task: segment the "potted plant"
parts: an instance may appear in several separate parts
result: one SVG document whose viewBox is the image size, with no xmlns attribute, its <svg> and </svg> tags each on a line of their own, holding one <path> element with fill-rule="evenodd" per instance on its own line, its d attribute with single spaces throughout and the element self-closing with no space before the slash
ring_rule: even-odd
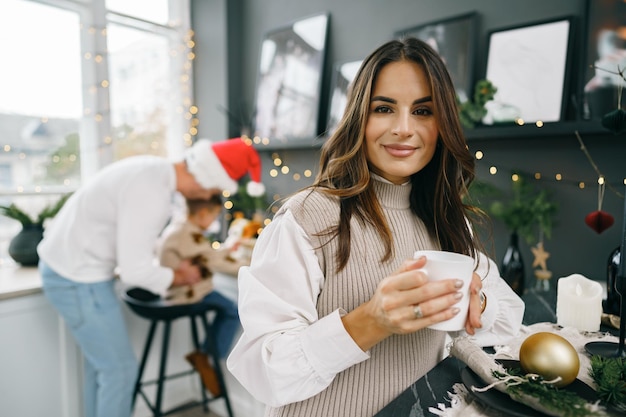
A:
<svg viewBox="0 0 626 417">
<path fill-rule="evenodd" d="M 37 214 L 35 218 L 32 217 L 13 203 L 7 206 L 0 205 L 0 214 L 18 221 L 22 224 L 22 230 L 11 240 L 8 250 L 9 255 L 18 263 L 24 266 L 37 266 L 39 259 L 36 248 L 43 237 L 44 223 L 47 219 L 54 217 L 62 207 L 71 194 L 65 194 L 55 203 L 47 206 Z"/>
<path fill-rule="evenodd" d="M 483 79 L 476 83 L 473 97 L 462 103 L 458 101 L 460 122 L 464 128 L 470 129 L 474 128 L 476 124 L 480 124 L 487 113 L 486 103 L 493 99 L 497 89 L 489 80 Z"/>
<path fill-rule="evenodd" d="M 519 246 L 519 237 L 523 238 L 529 245 L 538 241 L 542 242 L 544 237 L 550 239 L 554 218 L 558 209 L 557 204 L 551 201 L 546 190 L 536 191 L 523 175 L 512 174 L 511 193 L 506 193 L 492 187 L 487 187 L 487 192 L 484 187 L 475 189 L 474 192 L 489 197 L 491 203 L 486 205 L 485 211 L 495 218 L 501 221 L 511 233 L 509 244 L 502 260 L 500 268 L 501 275 L 518 295 L 523 295 L 525 287 L 525 269 Z"/>
</svg>

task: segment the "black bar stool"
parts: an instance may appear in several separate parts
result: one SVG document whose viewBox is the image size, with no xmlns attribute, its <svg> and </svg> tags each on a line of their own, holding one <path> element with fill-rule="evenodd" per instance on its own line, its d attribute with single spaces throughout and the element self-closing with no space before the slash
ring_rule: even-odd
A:
<svg viewBox="0 0 626 417">
<path fill-rule="evenodd" d="M 121 296 L 133 312 L 151 322 L 143 351 L 133 396 L 133 408 L 137 395 L 141 395 L 155 417 L 160 417 L 192 407 L 202 405 L 205 412 L 208 411 L 208 403 L 223 398 L 229 417 L 234 417 L 215 346 L 211 325 L 207 318 L 207 314 L 214 309 L 210 306 L 205 306 L 201 303 L 193 304 L 170 304 L 159 296 L 141 288 L 132 288 L 123 292 Z M 185 376 L 194 373 L 193 369 L 183 372 L 167 375 L 166 370 L 171 324 L 174 320 L 188 316 L 190 320 L 193 343 L 196 350 L 200 350 L 201 346 L 197 324 L 199 318 L 209 341 L 209 349 L 207 353 L 213 360 L 213 366 L 218 378 L 220 389 L 219 395 L 209 397 L 201 379 L 202 395 L 202 401 L 183 405 L 166 411 L 162 410 L 163 391 L 166 380 Z M 163 334 L 158 379 L 149 381 L 142 381 L 143 374 L 157 326 L 160 321 L 163 325 Z M 156 384 L 156 398 L 153 405 L 144 392 L 142 387 Z"/>
</svg>

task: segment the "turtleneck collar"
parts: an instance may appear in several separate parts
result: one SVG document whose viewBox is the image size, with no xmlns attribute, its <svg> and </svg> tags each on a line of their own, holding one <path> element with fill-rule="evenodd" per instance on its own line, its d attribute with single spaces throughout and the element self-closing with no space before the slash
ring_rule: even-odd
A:
<svg viewBox="0 0 626 417">
<path fill-rule="evenodd" d="M 397 209 L 408 209 L 410 206 L 410 194 L 412 187 L 410 181 L 406 183 L 399 185 L 394 184 L 380 176 L 376 174 L 371 173 L 372 183 L 375 192 L 381 204 L 384 208 Z"/>
</svg>

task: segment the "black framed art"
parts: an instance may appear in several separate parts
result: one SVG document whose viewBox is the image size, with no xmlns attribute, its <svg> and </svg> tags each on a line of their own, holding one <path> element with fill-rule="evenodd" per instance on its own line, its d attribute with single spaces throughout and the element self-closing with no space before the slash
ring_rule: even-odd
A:
<svg viewBox="0 0 626 417">
<path fill-rule="evenodd" d="M 464 103 L 473 93 L 474 62 L 478 16 L 475 12 L 465 14 L 427 23 L 401 30 L 395 33 L 396 38 L 411 36 L 429 43 L 439 54 L 445 62 L 455 87 L 459 100 Z"/>
<path fill-rule="evenodd" d="M 623 104 L 625 96 L 622 91 L 625 84 L 624 79 L 617 72 L 626 68 L 626 3 L 622 0 L 587 0 L 587 7 L 586 54 L 585 52 L 583 91 L 585 100 L 583 110 L 583 118 L 590 119 L 600 119 L 607 113 L 618 108 L 618 95 L 622 92 L 621 98 Z"/>
<path fill-rule="evenodd" d="M 520 123 L 551 122 L 561 121 L 564 117 L 571 56 L 570 49 L 573 23 L 571 16 L 491 31 L 488 38 L 489 42 L 486 74 L 485 78 L 498 88 L 493 100 L 486 105 L 488 112 L 483 120 L 484 124 L 504 123 L 516 121 Z"/>
<path fill-rule="evenodd" d="M 319 14 L 298 20 L 284 27 L 273 30 L 266 34 L 262 42 L 258 75 L 253 134 L 267 140 L 267 148 L 282 148 L 310 146 L 319 133 L 318 124 L 323 71 L 325 63 L 329 14 Z"/>
<path fill-rule="evenodd" d="M 336 64 L 333 73 L 330 96 L 330 101 L 325 136 L 328 137 L 334 132 L 344 112 L 347 100 L 348 89 L 362 63 L 362 60 L 355 60 Z"/>
</svg>

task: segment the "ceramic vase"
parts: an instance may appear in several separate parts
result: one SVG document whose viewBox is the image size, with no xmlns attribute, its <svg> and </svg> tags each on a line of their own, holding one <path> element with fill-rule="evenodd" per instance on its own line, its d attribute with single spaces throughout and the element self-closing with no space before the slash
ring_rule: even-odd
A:
<svg viewBox="0 0 626 417">
<path fill-rule="evenodd" d="M 23 226 L 22 230 L 12 239 L 9 245 L 8 252 L 12 259 L 23 266 L 37 266 L 39 259 L 37 252 L 37 246 L 43 238 L 43 226 L 38 224 Z"/>
</svg>

